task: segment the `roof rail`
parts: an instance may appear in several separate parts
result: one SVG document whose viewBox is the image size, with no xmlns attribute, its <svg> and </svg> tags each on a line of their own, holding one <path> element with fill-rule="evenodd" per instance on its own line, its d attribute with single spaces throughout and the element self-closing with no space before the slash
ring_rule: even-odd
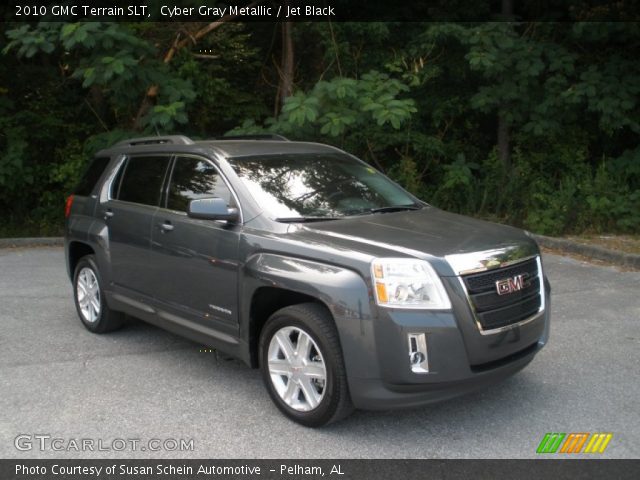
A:
<svg viewBox="0 0 640 480">
<path fill-rule="evenodd" d="M 172 135 L 168 136 L 142 137 L 123 140 L 114 145 L 115 147 L 126 146 L 157 145 L 160 144 L 193 144 L 194 142 L 188 137 L 181 135 Z"/>
<path fill-rule="evenodd" d="M 216 140 L 264 140 L 285 141 L 289 141 L 289 139 L 281 135 L 277 134 L 252 134 L 250 135 L 234 135 L 218 137 L 213 138 Z"/>
</svg>

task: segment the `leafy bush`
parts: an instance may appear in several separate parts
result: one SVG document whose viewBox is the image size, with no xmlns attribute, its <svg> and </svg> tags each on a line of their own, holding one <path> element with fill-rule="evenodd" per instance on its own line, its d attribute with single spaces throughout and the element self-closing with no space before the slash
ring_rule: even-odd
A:
<svg viewBox="0 0 640 480">
<path fill-rule="evenodd" d="M 640 61 L 640 29 L 636 23 L 528 23 L 506 22 L 446 23 L 295 23 L 292 29 L 295 67 L 291 75 L 295 93 L 281 104 L 280 89 L 282 46 L 280 24 L 231 23 L 196 41 L 191 26 L 180 23 L 43 22 L 26 24 L 6 24 L 0 43 L 0 206 L 1 215 L 0 235 L 58 234 L 61 230 L 63 201 L 94 152 L 130 135 L 178 132 L 202 139 L 227 133 L 282 133 L 290 138 L 334 144 L 363 158 L 430 203 L 446 209 L 521 226 L 540 233 L 619 232 L 632 233 L 640 231 Z M 193 43 L 168 57 L 174 44 L 185 39 Z M 498 151 L 498 124 L 505 136 Z"/>
</svg>

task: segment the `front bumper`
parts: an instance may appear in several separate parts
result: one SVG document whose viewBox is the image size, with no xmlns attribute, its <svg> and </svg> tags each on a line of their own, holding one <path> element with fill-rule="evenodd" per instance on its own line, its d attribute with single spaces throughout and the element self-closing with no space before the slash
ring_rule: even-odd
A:
<svg viewBox="0 0 640 480">
<path fill-rule="evenodd" d="M 391 384 L 378 379 L 354 379 L 350 384 L 353 403 L 357 408 L 365 410 L 381 410 L 416 407 L 457 397 L 493 385 L 513 375 L 528 365 L 544 344 L 540 342 L 528 348 L 520 355 L 509 358 L 506 363 L 482 372 L 474 373 L 465 378 L 449 381 L 424 383 L 410 384 Z M 354 390 L 358 395 L 353 395 Z"/>
<path fill-rule="evenodd" d="M 353 403 L 357 408 L 373 410 L 412 407 L 448 399 L 494 384 L 509 377 L 525 367 L 544 346 L 549 338 L 550 309 L 549 284 L 545 280 L 546 302 L 545 309 L 529 322 L 492 335 L 482 335 L 479 331 L 465 295 L 459 288 L 459 283 L 452 281 L 445 285 L 452 301 L 452 311 L 436 312 L 378 309 L 373 328 L 375 348 L 371 349 L 370 365 L 376 366 L 367 370 L 363 366 L 367 358 L 361 358 L 359 372 L 367 374 L 348 378 Z M 415 373 L 410 368 L 407 336 L 415 333 L 426 334 L 429 366 L 427 373 Z"/>
</svg>

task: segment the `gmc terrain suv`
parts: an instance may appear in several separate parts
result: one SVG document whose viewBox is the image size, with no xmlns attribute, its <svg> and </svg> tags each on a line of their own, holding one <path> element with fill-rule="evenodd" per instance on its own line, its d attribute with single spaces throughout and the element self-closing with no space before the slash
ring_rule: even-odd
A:
<svg viewBox="0 0 640 480">
<path fill-rule="evenodd" d="M 419 200 L 366 163 L 334 147 L 266 135 L 199 142 L 180 136 L 131 139 L 98 153 L 66 205 L 66 262 L 80 319 L 88 330 L 101 334 L 119 327 L 127 314 L 231 355 L 262 371 L 265 385 L 276 406 L 288 417 L 306 426 L 320 426 L 344 417 L 354 409 L 382 409 L 417 406 L 453 397 L 506 378 L 526 366 L 547 341 L 549 332 L 549 288 L 536 242 L 521 230 L 444 212 Z"/>
</svg>

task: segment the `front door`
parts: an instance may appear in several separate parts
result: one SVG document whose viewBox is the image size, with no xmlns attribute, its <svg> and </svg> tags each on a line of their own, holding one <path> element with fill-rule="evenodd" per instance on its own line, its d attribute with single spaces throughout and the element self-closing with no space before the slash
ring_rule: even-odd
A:
<svg viewBox="0 0 640 480">
<path fill-rule="evenodd" d="M 168 319 L 178 323 L 191 322 L 191 327 L 197 329 L 201 327 L 237 337 L 238 327 L 238 316 L 237 307 L 239 262 L 238 257 L 240 226 L 221 221 L 201 220 L 188 217 L 186 213 L 189 201 L 196 198 L 217 196 L 222 198 L 230 205 L 235 206 L 230 189 L 211 160 L 193 156 L 177 156 L 174 160 L 167 190 L 160 207 L 154 217 L 152 233 L 152 251 L 154 262 L 161 270 L 159 286 L 156 293 L 159 307 L 169 310 L 176 316 Z"/>
</svg>

